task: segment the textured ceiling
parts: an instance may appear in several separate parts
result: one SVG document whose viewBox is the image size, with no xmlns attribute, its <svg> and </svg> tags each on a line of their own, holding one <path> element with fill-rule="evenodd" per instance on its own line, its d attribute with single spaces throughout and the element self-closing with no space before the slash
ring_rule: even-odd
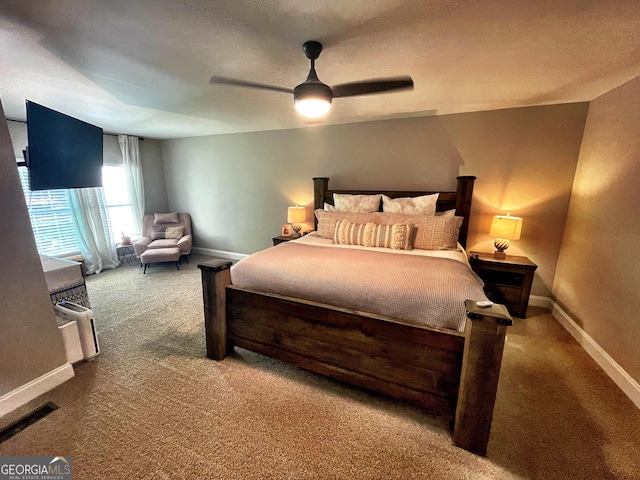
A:
<svg viewBox="0 0 640 480">
<path fill-rule="evenodd" d="M 0 96 L 8 119 L 25 120 L 25 98 L 105 128 L 106 132 L 132 134 L 156 139 L 302 127 L 309 124 L 294 111 L 292 98 L 289 94 L 208 84 L 213 74 L 292 88 L 306 78 L 309 66 L 300 46 L 309 39 L 321 41 L 325 48 L 316 64 L 319 78 L 329 85 L 385 76 L 411 75 L 416 85 L 413 91 L 335 99 L 331 111 L 320 123 L 331 124 L 591 100 L 640 74 L 640 1 L 634 0 L 240 0 L 53 0 L 3 0 L 0 5 Z"/>
</svg>

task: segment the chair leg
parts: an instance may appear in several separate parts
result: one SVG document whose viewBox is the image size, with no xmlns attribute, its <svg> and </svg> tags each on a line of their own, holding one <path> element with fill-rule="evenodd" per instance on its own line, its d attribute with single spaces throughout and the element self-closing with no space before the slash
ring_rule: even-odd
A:
<svg viewBox="0 0 640 480">
<path fill-rule="evenodd" d="M 189 263 L 188 259 L 188 255 L 184 255 L 184 258 L 187 264 Z"/>
<path fill-rule="evenodd" d="M 179 266 L 179 262 L 177 260 L 175 263 L 178 271 L 179 270 L 180 270 Z"/>
<path fill-rule="evenodd" d="M 147 265 L 149 264 L 145 263 L 144 262 L 144 267 L 143 274 L 146 274 Z M 142 268 L 142 263 L 141 266 Z"/>
</svg>

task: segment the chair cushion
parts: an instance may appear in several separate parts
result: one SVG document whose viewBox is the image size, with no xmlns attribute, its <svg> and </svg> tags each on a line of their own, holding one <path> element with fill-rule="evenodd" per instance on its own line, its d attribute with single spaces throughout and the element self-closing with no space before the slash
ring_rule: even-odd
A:
<svg viewBox="0 0 640 480">
<path fill-rule="evenodd" d="M 176 239 L 158 239 L 153 241 L 148 245 L 148 249 L 171 248 L 177 247 L 178 240 Z"/>
<path fill-rule="evenodd" d="M 176 248 L 159 248 L 145 251 L 140 258 L 143 263 L 168 262 L 174 261 L 178 261 L 181 255 L 180 249 Z"/>
</svg>

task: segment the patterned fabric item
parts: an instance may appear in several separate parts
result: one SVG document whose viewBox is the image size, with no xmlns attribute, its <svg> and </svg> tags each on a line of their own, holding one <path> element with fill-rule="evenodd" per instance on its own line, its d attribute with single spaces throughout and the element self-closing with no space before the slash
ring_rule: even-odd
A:
<svg viewBox="0 0 640 480">
<path fill-rule="evenodd" d="M 314 213 L 318 221 L 317 232 L 318 236 L 325 238 L 332 239 L 334 238 L 335 227 L 338 220 L 348 220 L 355 223 L 364 223 L 373 222 L 374 217 L 372 213 L 368 213 L 328 211 L 321 209 L 316 209 Z"/>
<path fill-rule="evenodd" d="M 169 239 L 178 239 L 182 238 L 184 229 L 185 228 L 181 226 L 179 227 L 166 227 L 165 234 L 164 238 Z"/>
<path fill-rule="evenodd" d="M 363 224 L 357 223 L 353 223 L 347 220 L 337 220 L 333 240 L 335 244 L 350 245 L 356 245 L 371 246 L 371 223 Z"/>
<path fill-rule="evenodd" d="M 169 223 L 179 223 L 179 216 L 177 212 L 171 213 L 154 213 L 154 224 Z"/>
<path fill-rule="evenodd" d="M 375 212 L 379 211 L 381 194 L 370 195 L 339 194 L 335 193 L 333 194 L 335 210 L 338 211 L 345 211 L 367 213 Z"/>
<path fill-rule="evenodd" d="M 439 195 L 438 193 L 434 194 L 415 197 L 396 198 L 394 199 L 382 194 L 383 206 L 383 212 L 408 214 L 417 215 L 436 215 L 436 206 Z"/>
<path fill-rule="evenodd" d="M 415 237 L 413 243 L 413 247 L 417 249 L 433 250 L 456 249 L 459 235 L 459 231 L 464 217 L 452 216 L 454 217 L 442 216 L 416 216 L 400 214 L 382 213 L 374 213 L 375 223 L 386 225 L 391 225 L 395 223 L 408 223 L 415 226 Z"/>
<path fill-rule="evenodd" d="M 409 224 L 397 224 L 389 225 L 367 224 L 371 226 L 371 247 L 377 247 L 390 248 L 398 250 L 413 250 L 412 239 L 412 235 L 413 225 Z"/>
<path fill-rule="evenodd" d="M 362 224 L 349 222 L 348 220 L 339 220 L 336 224 L 336 228 L 334 234 L 334 243 L 344 245 L 357 245 L 369 247 L 378 247 L 395 249 L 400 250 L 412 250 L 411 238 L 412 225 L 406 224 L 382 225 L 377 225 L 373 223 Z"/>
<path fill-rule="evenodd" d="M 167 227 L 163 227 L 154 225 L 152 230 L 151 233 L 151 239 L 153 240 L 164 239 L 166 235 L 166 231 Z"/>
</svg>

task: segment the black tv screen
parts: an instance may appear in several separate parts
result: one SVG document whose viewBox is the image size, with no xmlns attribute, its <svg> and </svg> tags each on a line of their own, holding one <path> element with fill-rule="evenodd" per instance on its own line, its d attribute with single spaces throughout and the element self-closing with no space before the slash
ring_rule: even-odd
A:
<svg viewBox="0 0 640 480">
<path fill-rule="evenodd" d="M 26 161 L 29 174 L 30 191 L 94 187 L 102 187 L 103 145 L 103 129 L 27 100 L 27 122 L 28 144 Z"/>
</svg>

